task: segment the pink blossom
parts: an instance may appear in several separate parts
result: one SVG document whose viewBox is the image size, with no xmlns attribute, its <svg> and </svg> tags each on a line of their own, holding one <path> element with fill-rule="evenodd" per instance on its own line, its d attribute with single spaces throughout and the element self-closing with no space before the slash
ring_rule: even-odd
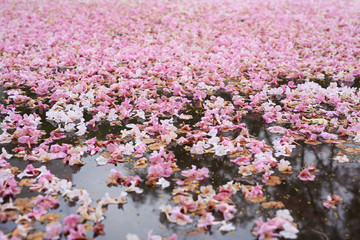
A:
<svg viewBox="0 0 360 240">
<path fill-rule="evenodd" d="M 179 225 L 185 225 L 191 223 L 193 223 L 192 222 L 191 218 L 187 215 L 183 214 L 180 207 L 176 206 L 170 212 L 169 221 L 175 223 Z"/>
<path fill-rule="evenodd" d="M 197 180 L 202 180 L 209 177 L 209 170 L 205 167 L 204 167 L 200 169 L 196 169 L 198 168 L 194 165 L 192 165 L 192 169 L 188 170 L 185 170 L 181 172 L 182 175 L 189 178 L 190 177 L 195 178 Z"/>
<path fill-rule="evenodd" d="M 298 176 L 299 179 L 303 181 L 313 181 L 315 178 L 315 176 L 311 174 L 307 168 L 306 168 L 300 172 Z"/>
<path fill-rule="evenodd" d="M 236 213 L 236 209 L 233 205 L 229 205 L 229 204 L 225 202 L 221 202 L 220 204 L 215 205 L 215 207 L 218 211 L 222 212 L 225 220 L 230 220 L 234 218 L 234 214 Z"/>
<path fill-rule="evenodd" d="M 40 195 L 38 195 L 31 203 L 37 206 L 45 208 L 45 209 L 52 208 L 56 207 L 59 203 L 58 200 L 57 200 L 49 195 L 44 195 L 46 196 Z"/>
<path fill-rule="evenodd" d="M 162 162 L 164 163 L 159 163 L 155 165 L 149 167 L 148 172 L 148 177 L 152 177 L 155 176 L 160 178 L 161 177 L 167 177 L 171 176 L 172 172 L 171 163 L 169 162 Z"/>
<path fill-rule="evenodd" d="M 33 208 L 31 213 L 28 213 L 27 215 L 30 219 L 31 217 L 35 218 L 38 221 L 40 221 L 41 216 L 45 215 L 48 211 L 43 208 L 45 207 L 40 207 L 37 209 Z"/>
<path fill-rule="evenodd" d="M 200 228 L 207 228 L 213 225 L 216 225 L 222 223 L 218 221 L 214 221 L 215 219 L 215 217 L 211 214 L 213 213 L 207 212 L 206 215 L 201 217 L 198 221 L 198 222 L 197 226 Z"/>
</svg>

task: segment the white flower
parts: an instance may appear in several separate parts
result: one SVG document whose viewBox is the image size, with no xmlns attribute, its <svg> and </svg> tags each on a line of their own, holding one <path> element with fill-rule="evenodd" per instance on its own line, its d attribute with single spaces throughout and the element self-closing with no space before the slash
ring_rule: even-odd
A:
<svg viewBox="0 0 360 240">
<path fill-rule="evenodd" d="M 6 180 L 6 179 L 14 177 L 14 175 L 12 174 L 10 169 L 0 169 L 0 179 L 2 180 Z"/>
<path fill-rule="evenodd" d="M 299 232 L 297 228 L 296 228 L 290 223 L 285 223 L 283 226 L 284 230 L 282 231 L 280 231 L 280 235 L 285 238 L 288 239 L 296 239 L 297 237 L 297 235 L 295 235 Z"/>
<path fill-rule="evenodd" d="M 340 156 L 337 156 L 333 159 L 341 163 L 349 162 L 350 161 L 348 157 L 344 155 Z"/>
<path fill-rule="evenodd" d="M 137 111 L 136 117 L 137 116 L 140 118 L 145 120 L 145 112 L 141 110 Z"/>
<path fill-rule="evenodd" d="M 126 238 L 125 240 L 142 240 L 135 234 L 128 234 L 127 233 Z"/>
<path fill-rule="evenodd" d="M 118 115 L 117 114 L 116 109 L 110 109 L 110 111 L 108 115 L 108 120 L 111 121 L 116 121 L 118 119 Z"/>
<path fill-rule="evenodd" d="M 231 223 L 226 223 L 226 221 L 222 221 L 221 224 L 223 225 L 217 230 L 221 231 L 225 231 L 230 232 L 228 231 L 233 231 L 235 230 L 235 226 Z"/>
<path fill-rule="evenodd" d="M 127 197 L 128 193 L 126 192 L 121 192 L 120 196 L 114 199 L 115 200 L 116 200 L 118 204 L 123 204 L 127 203 Z"/>
<path fill-rule="evenodd" d="M 85 123 L 83 121 L 77 125 L 78 132 L 76 132 L 76 135 L 81 136 L 83 136 L 86 132 L 87 128 Z"/>
<path fill-rule="evenodd" d="M 136 185 L 136 181 L 131 181 L 130 184 L 131 182 L 131 186 L 129 186 L 126 190 L 125 188 L 125 192 L 135 192 L 139 194 L 143 192 L 143 189 L 139 189 L 141 188 L 134 186 Z"/>
<path fill-rule="evenodd" d="M 190 150 L 190 153 L 193 154 L 203 154 L 204 152 L 204 147 L 208 147 L 207 146 L 204 141 L 200 141 L 195 144 L 193 146 Z"/>
<path fill-rule="evenodd" d="M 75 128 L 76 125 L 73 123 L 70 123 L 66 124 L 64 128 L 66 132 L 72 132 Z"/>
<path fill-rule="evenodd" d="M 7 152 L 5 148 L 2 148 L 2 154 L 0 156 L 6 158 L 4 159 L 9 159 L 14 155 L 7 153 Z"/>
<path fill-rule="evenodd" d="M 108 160 L 109 159 L 107 159 L 102 156 L 99 157 L 95 159 L 97 163 L 97 165 L 101 166 L 107 164 Z"/>
<path fill-rule="evenodd" d="M 122 149 L 124 155 L 130 155 L 135 151 L 134 148 L 133 143 L 126 143 L 126 144 L 123 149 L 123 151 Z"/>
<path fill-rule="evenodd" d="M 162 188 L 166 188 L 170 186 L 170 184 L 167 180 L 162 177 L 162 178 L 159 179 L 156 183 L 156 184 L 161 185 Z"/>
<path fill-rule="evenodd" d="M 290 162 L 286 160 L 282 159 L 281 159 L 279 163 L 278 168 L 280 172 L 283 172 L 287 170 L 293 168 L 290 166 Z"/>
<path fill-rule="evenodd" d="M 5 133 L 4 131 L 1 135 L 0 133 L 0 143 L 3 144 L 10 143 L 12 140 L 12 135 L 10 134 L 5 131 Z"/>
<path fill-rule="evenodd" d="M 222 145 L 215 145 L 214 148 L 216 157 L 217 156 L 222 156 L 227 155 L 227 153 L 225 147 Z"/>
<path fill-rule="evenodd" d="M 360 143 L 360 132 L 358 132 L 356 136 L 353 140 L 354 142 L 359 143 Z"/>
<path fill-rule="evenodd" d="M 276 217 L 278 217 L 282 218 L 291 222 L 294 220 L 292 216 L 290 215 L 290 211 L 287 209 L 283 209 L 285 210 L 277 210 L 276 213 Z"/>
<path fill-rule="evenodd" d="M 211 136 L 213 138 L 214 136 L 215 138 L 218 132 L 218 130 L 214 128 L 213 128 L 208 132 L 208 136 Z"/>
<path fill-rule="evenodd" d="M 247 166 L 240 166 L 239 169 L 238 173 L 244 176 L 248 176 L 252 175 L 251 169 Z"/>
<path fill-rule="evenodd" d="M 220 142 L 220 138 L 215 136 L 213 136 L 206 142 L 209 144 L 213 144 L 211 145 L 215 146 Z"/>
</svg>

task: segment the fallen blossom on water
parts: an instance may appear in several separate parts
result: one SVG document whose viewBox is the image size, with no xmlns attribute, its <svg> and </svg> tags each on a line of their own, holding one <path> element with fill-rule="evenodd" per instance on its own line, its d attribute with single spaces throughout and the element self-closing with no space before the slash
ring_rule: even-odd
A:
<svg viewBox="0 0 360 240">
<path fill-rule="evenodd" d="M 225 221 L 221 221 L 222 226 L 217 230 L 226 232 L 235 231 L 236 228 L 235 227 L 232 223 L 228 223 Z"/>
<path fill-rule="evenodd" d="M 161 188 L 164 188 L 162 189 L 169 187 L 170 185 L 170 183 L 166 180 L 163 178 L 161 178 L 155 183 L 161 186 Z"/>
<path fill-rule="evenodd" d="M 337 209 L 337 206 L 336 205 L 342 202 L 343 202 L 343 200 L 340 196 L 336 195 L 332 195 L 332 196 L 329 195 L 323 203 L 323 206 L 328 209 L 332 208 L 333 209 Z"/>
<path fill-rule="evenodd" d="M 53 222 L 46 225 L 46 231 L 44 237 L 45 239 L 54 240 L 59 239 L 62 232 L 62 227 L 61 223 L 57 221 L 58 222 Z"/>
<path fill-rule="evenodd" d="M 140 188 L 135 185 L 137 185 L 137 181 L 131 181 L 131 185 L 127 188 L 126 187 L 125 192 L 134 192 L 138 194 L 142 193 L 143 191 L 143 189 L 140 189 Z"/>
<path fill-rule="evenodd" d="M 136 234 L 128 233 L 125 237 L 126 240 L 141 240 Z"/>
<path fill-rule="evenodd" d="M 299 233 L 299 230 L 290 223 L 286 223 L 282 226 L 283 228 L 283 230 L 278 233 L 283 237 L 287 239 L 297 239 L 297 233 Z"/>
<path fill-rule="evenodd" d="M 209 170 L 205 167 L 204 167 L 200 169 L 196 169 L 198 168 L 194 165 L 191 165 L 192 169 L 188 170 L 185 170 L 181 172 L 182 175 L 189 178 L 192 177 L 196 179 L 197 180 L 202 180 L 209 177 Z"/>
<path fill-rule="evenodd" d="M 107 159 L 102 156 L 99 157 L 95 159 L 97 163 L 97 165 L 102 166 L 102 165 L 106 165 L 108 161 L 108 159 Z"/>
<path fill-rule="evenodd" d="M 337 156 L 333 159 L 340 163 L 345 163 L 350 161 L 348 157 L 345 155 L 341 155 L 343 156 Z"/>
<path fill-rule="evenodd" d="M 298 178 L 303 181 L 312 181 L 316 178 L 315 177 L 314 173 L 319 171 L 315 168 L 315 167 L 314 163 L 312 163 L 299 173 Z"/>
<path fill-rule="evenodd" d="M 197 227 L 198 226 L 200 228 L 207 228 L 213 225 L 216 225 L 222 223 L 219 221 L 215 221 L 215 217 L 212 214 L 212 213 L 207 212 L 206 215 L 201 217 L 198 221 Z"/>
<path fill-rule="evenodd" d="M 185 225 L 193 222 L 191 218 L 187 215 L 182 213 L 180 207 L 176 206 L 177 207 L 172 208 L 170 212 L 169 213 L 169 221 L 176 224 L 181 225 Z"/>
</svg>

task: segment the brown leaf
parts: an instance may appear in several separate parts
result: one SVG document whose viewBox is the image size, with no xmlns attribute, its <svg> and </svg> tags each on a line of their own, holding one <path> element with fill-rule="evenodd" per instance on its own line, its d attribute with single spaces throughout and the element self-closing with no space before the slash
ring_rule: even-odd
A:
<svg viewBox="0 0 360 240">
<path fill-rule="evenodd" d="M 143 142 L 147 143 L 145 144 L 150 144 L 156 142 L 156 141 L 157 140 L 153 139 L 149 138 L 151 139 L 143 139 Z"/>
<path fill-rule="evenodd" d="M 316 145 L 323 144 L 321 142 L 312 140 L 308 140 L 304 142 L 307 144 L 314 145 Z"/>
<path fill-rule="evenodd" d="M 28 240 L 40 240 L 44 239 L 44 232 L 34 232 L 36 233 L 29 234 L 27 237 Z"/>
<path fill-rule="evenodd" d="M 19 182 L 19 186 L 32 186 L 32 183 L 30 181 L 33 179 L 23 179 Z"/>
<path fill-rule="evenodd" d="M 327 139 L 325 140 L 324 141 L 324 142 L 329 143 L 336 143 L 334 144 L 338 143 L 341 143 L 345 141 L 341 140 L 335 140 Z"/>
<path fill-rule="evenodd" d="M 281 181 L 279 177 L 277 176 L 270 176 L 269 180 L 266 182 L 266 185 L 273 186 L 281 184 Z"/>
<path fill-rule="evenodd" d="M 260 196 L 252 197 L 248 197 L 244 199 L 248 200 L 252 202 L 255 202 L 256 203 L 265 201 L 267 199 L 263 196 L 259 195 Z"/>
<path fill-rule="evenodd" d="M 177 129 L 176 132 L 177 133 L 188 133 L 192 131 L 190 131 L 181 129 Z"/>
<path fill-rule="evenodd" d="M 177 164 L 174 162 L 172 162 L 171 165 L 172 171 L 175 172 L 180 170 L 180 168 L 178 168 Z"/>
<path fill-rule="evenodd" d="M 344 150 L 350 153 L 360 154 L 360 148 L 356 148 L 348 147 L 349 148 L 345 148 Z"/>
<path fill-rule="evenodd" d="M 140 159 L 139 159 L 135 162 L 134 167 L 137 168 L 144 168 L 149 165 L 147 163 L 146 164 L 147 160 L 146 158 L 142 158 Z"/>
<path fill-rule="evenodd" d="M 18 167 L 11 167 L 11 173 L 15 175 L 18 175 L 20 172 L 21 174 L 21 172 Z"/>
<path fill-rule="evenodd" d="M 19 198 L 14 201 L 14 205 L 18 207 L 19 210 L 22 214 L 27 213 L 32 211 L 32 209 L 31 208 L 35 205 L 31 204 L 30 205 L 30 200 L 27 198 Z"/>
<path fill-rule="evenodd" d="M 207 231 L 203 228 L 198 228 L 195 230 L 191 231 L 184 234 L 185 236 L 194 235 L 204 233 Z"/>
<path fill-rule="evenodd" d="M 149 177 L 147 181 L 146 182 L 147 187 L 148 186 L 152 186 L 156 185 L 157 179 L 156 177 Z"/>
<path fill-rule="evenodd" d="M 284 208 L 284 204 L 280 201 L 276 202 L 278 201 L 268 201 L 270 202 L 265 202 L 261 204 L 262 207 L 266 209 L 271 208 Z"/>
<path fill-rule="evenodd" d="M 148 145 L 148 149 L 153 150 L 160 150 L 161 147 L 166 147 L 166 144 L 162 143 L 156 143 Z"/>
<path fill-rule="evenodd" d="M 59 214 L 51 213 L 47 213 L 49 214 L 46 214 L 42 216 L 41 215 L 40 222 L 46 222 L 44 221 L 50 222 L 48 223 L 54 222 L 59 220 L 61 215 Z"/>
<path fill-rule="evenodd" d="M 110 158 L 111 156 L 111 152 L 104 152 L 106 153 L 102 153 L 101 155 L 106 158 Z"/>
</svg>

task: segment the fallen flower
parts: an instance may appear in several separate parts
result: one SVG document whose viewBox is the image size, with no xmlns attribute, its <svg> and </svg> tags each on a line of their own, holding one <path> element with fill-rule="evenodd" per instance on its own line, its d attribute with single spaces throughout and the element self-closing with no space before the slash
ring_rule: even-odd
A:
<svg viewBox="0 0 360 240">
<path fill-rule="evenodd" d="M 56 221 L 57 222 L 53 222 L 46 225 L 46 231 L 44 237 L 45 239 L 54 240 L 59 239 L 62 232 L 62 226 L 60 222 Z"/>
<path fill-rule="evenodd" d="M 97 165 L 102 166 L 102 165 L 106 165 L 108 162 L 108 160 L 102 156 L 99 157 L 95 159 L 97 163 Z"/>
<path fill-rule="evenodd" d="M 163 177 L 159 179 L 156 183 L 156 184 L 162 186 L 160 187 L 164 189 L 166 188 L 170 186 L 170 185 L 169 181 L 165 180 Z"/>
<path fill-rule="evenodd" d="M 331 209 L 336 209 L 337 207 L 336 205 L 342 202 L 343 200 L 340 196 L 336 195 L 331 195 L 333 196 L 328 195 L 326 199 L 323 203 L 323 206 L 328 209 L 333 208 Z"/>
<path fill-rule="evenodd" d="M 232 231 L 235 231 L 236 228 L 235 227 L 232 223 L 228 223 L 225 221 L 221 221 L 222 226 L 217 230 L 222 231 L 228 232 Z"/>
</svg>

